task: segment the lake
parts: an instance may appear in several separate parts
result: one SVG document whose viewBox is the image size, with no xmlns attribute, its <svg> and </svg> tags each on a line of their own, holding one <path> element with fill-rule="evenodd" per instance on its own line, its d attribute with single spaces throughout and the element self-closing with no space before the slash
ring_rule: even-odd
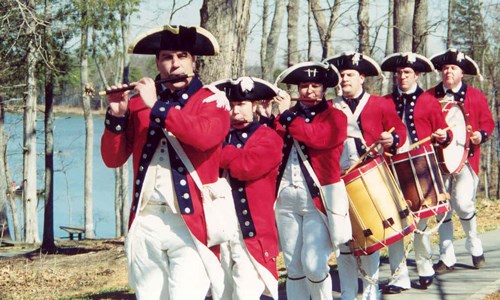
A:
<svg viewBox="0 0 500 300">
<path fill-rule="evenodd" d="M 54 123 L 54 237 L 68 237 L 67 233 L 61 230 L 59 226 L 84 226 L 84 160 L 85 138 L 85 125 L 83 116 L 57 114 Z M 114 170 L 106 167 L 102 161 L 100 153 L 100 141 L 104 126 L 104 116 L 93 115 L 94 127 L 93 180 L 92 184 L 93 192 L 93 219 L 96 238 L 109 238 L 115 236 L 114 191 Z M 7 114 L 5 122 L 6 133 L 10 138 L 7 145 L 7 158 L 12 180 L 19 184 L 22 182 L 22 114 Z M 37 162 L 37 189 L 44 189 L 44 127 L 43 114 L 37 113 L 37 151 L 38 155 Z M 38 217 L 40 240 L 43 236 L 43 214 L 44 200 L 42 195 L 39 200 L 39 212 Z M 132 187 L 132 177 L 131 167 L 129 167 L 129 176 L 130 180 L 129 187 Z M 10 225 L 12 235 L 12 225 Z"/>
</svg>

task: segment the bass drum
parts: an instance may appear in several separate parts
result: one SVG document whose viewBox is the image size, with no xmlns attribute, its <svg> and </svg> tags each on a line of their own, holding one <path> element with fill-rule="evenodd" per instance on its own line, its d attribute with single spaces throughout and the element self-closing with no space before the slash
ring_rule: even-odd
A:
<svg viewBox="0 0 500 300">
<path fill-rule="evenodd" d="M 446 174 L 454 174 L 460 172 L 465 163 L 466 162 L 470 147 L 471 127 L 469 124 L 468 116 L 462 104 L 458 102 L 443 100 L 445 101 L 440 101 L 445 119 L 453 134 L 452 139 L 447 147 L 443 148 L 440 147 L 436 149 L 436 155 L 441 171 Z"/>
</svg>

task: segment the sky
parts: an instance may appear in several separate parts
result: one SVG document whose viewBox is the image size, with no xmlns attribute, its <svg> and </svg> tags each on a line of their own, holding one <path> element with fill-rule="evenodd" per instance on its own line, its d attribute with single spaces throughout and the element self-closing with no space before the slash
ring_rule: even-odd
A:
<svg viewBox="0 0 500 300">
<path fill-rule="evenodd" d="M 140 11 L 133 19 L 131 37 L 134 37 L 146 30 L 169 23 L 172 1 L 143 0 L 140 6 Z M 345 51 L 354 50 L 357 46 L 357 0 L 343 0 L 340 11 L 347 11 L 342 17 L 340 23 L 337 27 L 333 42 L 337 53 Z M 386 31 L 386 25 L 387 1 L 371 1 L 370 8 L 371 38 L 374 39 L 376 28 L 380 29 L 375 47 L 374 58 L 379 61 L 383 58 L 384 54 Z M 259 47 L 250 47 L 260 43 L 261 0 L 253 0 L 250 24 L 251 31 L 247 43 L 247 65 L 259 65 Z M 190 4 L 174 13 L 171 24 L 194 25 L 200 25 L 200 10 L 203 0 L 176 0 L 177 8 L 188 3 Z M 443 39 L 446 33 L 446 23 L 439 23 L 435 31 L 430 36 L 428 57 L 445 50 Z M 301 1 L 301 5 L 299 17 L 299 46 L 304 61 L 307 53 L 307 7 L 304 7 L 305 1 Z M 445 20 L 447 13 L 447 1 L 429 1 L 429 20 Z M 285 13 L 279 46 L 276 62 L 284 64 L 286 53 L 286 13 Z M 321 50 L 317 41 L 313 47 L 316 60 L 321 58 Z M 483 6 L 498 4 L 499 0 L 483 0 Z M 271 1 L 270 8 L 274 9 Z M 315 24 L 312 31 L 316 29 Z M 270 18 L 268 23 L 272 23 Z"/>
</svg>

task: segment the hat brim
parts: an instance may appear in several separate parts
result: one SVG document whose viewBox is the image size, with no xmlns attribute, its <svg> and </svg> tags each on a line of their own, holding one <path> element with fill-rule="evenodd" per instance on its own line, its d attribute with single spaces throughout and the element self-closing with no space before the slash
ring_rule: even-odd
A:
<svg viewBox="0 0 500 300">
<path fill-rule="evenodd" d="M 361 74 L 365 76 L 381 76 L 382 72 L 377 62 L 370 57 L 356 52 L 345 52 L 345 53 L 325 59 L 323 62 L 331 65 L 337 68 L 341 72 L 345 70 L 356 70 Z M 353 57 L 358 54 L 360 59 L 355 63 L 353 61 Z"/>
<path fill-rule="evenodd" d="M 188 27 L 184 26 L 176 26 L 166 25 L 152 29 L 138 36 L 131 44 L 128 49 L 129 53 L 137 54 L 156 55 L 162 50 L 187 51 L 193 55 L 210 56 L 217 55 L 219 52 L 219 44 L 213 35 L 202 27 L 196 26 L 192 26 Z"/>
<path fill-rule="evenodd" d="M 278 95 L 278 90 L 276 86 L 262 79 L 248 76 L 236 78 L 235 80 L 229 79 L 217 81 L 211 84 L 220 90 L 225 92 L 227 97 L 230 102 L 251 101 L 268 100 Z"/>
<path fill-rule="evenodd" d="M 336 87 L 339 83 L 340 79 L 340 75 L 338 71 L 335 67 L 331 68 L 326 65 L 322 63 L 312 62 L 303 62 L 294 65 L 284 70 L 277 78 L 275 82 L 277 84 L 281 83 L 298 85 L 304 82 L 315 82 L 323 84 L 325 88 L 331 88 Z M 310 68 L 314 68 L 318 70 L 318 76 L 311 77 L 307 70 L 310 70 Z M 312 73 L 315 74 L 313 69 Z"/>
<path fill-rule="evenodd" d="M 479 67 L 473 59 L 468 56 L 453 49 L 450 49 L 446 51 L 435 55 L 430 59 L 434 66 L 438 70 L 442 70 L 443 66 L 448 65 L 456 65 L 461 68 L 464 74 L 476 76 L 481 76 Z M 460 54 L 463 54 L 463 58 L 459 59 L 458 58 Z"/>
<path fill-rule="evenodd" d="M 430 72 L 434 71 L 434 67 L 431 61 L 424 56 L 414 53 L 394 53 L 394 54 L 387 56 L 383 61 L 380 66 L 382 71 L 391 72 L 397 72 L 397 68 L 404 68 L 408 67 L 413 69 L 416 72 Z"/>
</svg>

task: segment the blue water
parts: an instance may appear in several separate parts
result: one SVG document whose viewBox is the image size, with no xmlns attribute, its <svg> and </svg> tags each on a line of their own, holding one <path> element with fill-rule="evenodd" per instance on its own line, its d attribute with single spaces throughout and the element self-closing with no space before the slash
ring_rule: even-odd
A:
<svg viewBox="0 0 500 300">
<path fill-rule="evenodd" d="M 71 115 L 56 115 L 54 133 L 54 237 L 68 237 L 67 233 L 61 230 L 58 226 L 84 226 L 84 160 L 85 138 L 85 125 L 83 116 Z M 100 141 L 104 126 L 103 116 L 93 116 L 94 126 L 93 179 L 92 185 L 93 191 L 93 219 L 96 238 L 109 238 L 115 236 L 114 192 L 114 171 L 103 164 L 100 154 Z M 22 114 L 6 114 L 6 133 L 11 137 L 7 145 L 7 158 L 12 180 L 18 183 L 22 182 Z M 38 113 L 37 118 L 37 151 L 38 155 L 37 162 L 37 189 L 44 189 L 44 129 L 43 114 Z M 40 196 L 39 203 L 39 226 L 40 240 L 43 236 L 43 217 L 44 199 Z M 19 197 L 17 209 L 21 210 Z"/>
</svg>

